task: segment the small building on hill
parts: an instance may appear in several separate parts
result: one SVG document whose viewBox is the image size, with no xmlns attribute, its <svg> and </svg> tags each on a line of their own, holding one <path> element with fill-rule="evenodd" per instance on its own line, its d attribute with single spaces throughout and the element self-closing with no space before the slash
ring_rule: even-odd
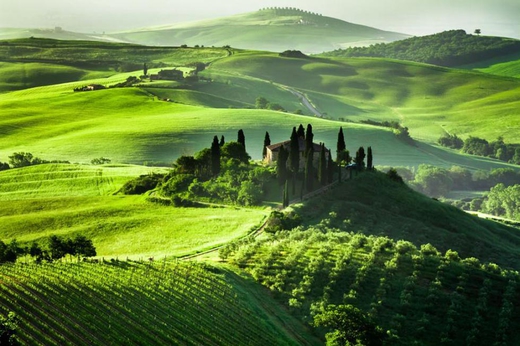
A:
<svg viewBox="0 0 520 346">
<path fill-rule="evenodd" d="M 184 75 L 183 71 L 175 69 L 170 69 L 172 70 L 161 70 L 158 74 L 154 74 L 150 75 L 150 79 L 151 81 L 156 80 L 164 80 L 179 81 L 184 79 Z"/>
<path fill-rule="evenodd" d="M 270 145 L 266 147 L 266 156 L 264 160 L 267 164 L 272 165 L 276 163 L 280 149 L 283 146 L 286 151 L 290 151 L 290 140 L 285 141 L 277 143 Z M 303 168 L 305 164 L 304 152 L 305 150 L 305 141 L 303 138 L 299 138 L 300 168 Z M 313 149 L 314 151 L 313 156 L 314 166 L 318 166 L 321 149 L 321 145 L 313 142 Z M 328 148 L 325 147 L 325 155 L 328 160 Z"/>
</svg>

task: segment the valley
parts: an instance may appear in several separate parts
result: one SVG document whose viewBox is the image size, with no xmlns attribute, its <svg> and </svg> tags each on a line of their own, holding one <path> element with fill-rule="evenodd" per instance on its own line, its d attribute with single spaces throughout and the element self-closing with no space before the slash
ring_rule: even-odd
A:
<svg viewBox="0 0 520 346">
<path fill-rule="evenodd" d="M 385 57 L 312 54 L 354 45 L 399 41 L 409 35 L 386 32 L 295 9 L 270 8 L 226 18 L 106 34 L 113 42 L 89 41 L 89 36 L 11 39 L 17 32 L 0 33 L 0 315 L 3 327 L 11 313 L 20 344 L 139 345 L 312 345 L 333 344 L 392 345 L 482 344 L 515 345 L 520 338 L 515 328 L 520 322 L 518 261 L 520 236 L 516 211 L 520 171 L 515 150 L 520 143 L 520 84 L 517 53 L 502 54 L 469 64 L 450 67 Z M 83 236 L 95 245 L 95 255 L 85 255 L 70 248 L 55 252 L 54 235 L 69 244 Z M 479 157 L 466 147 L 485 139 L 488 152 Z M 462 141 L 458 149 L 439 145 L 441 136 Z M 284 141 L 298 152 L 280 163 Z M 463 210 L 495 216 L 494 221 L 475 216 Z M 286 50 L 287 39 L 293 37 L 293 50 Z"/>
</svg>

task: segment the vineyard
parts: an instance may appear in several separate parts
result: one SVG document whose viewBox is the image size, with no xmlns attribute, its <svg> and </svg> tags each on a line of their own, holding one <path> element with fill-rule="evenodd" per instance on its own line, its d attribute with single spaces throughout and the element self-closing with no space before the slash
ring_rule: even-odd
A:
<svg viewBox="0 0 520 346">
<path fill-rule="evenodd" d="M 6 315 L 8 311 L 14 311 L 19 319 L 18 336 L 22 344 L 133 345 L 284 345 L 296 344 L 266 313 L 260 303 L 252 298 L 254 290 L 244 290 L 244 280 L 230 271 L 191 262 L 174 263 L 158 261 L 134 262 L 109 261 L 111 262 L 87 263 L 68 262 L 41 265 L 20 263 L 0 266 L 0 314 Z M 274 304 L 267 298 L 262 298 L 262 305 Z"/>
<path fill-rule="evenodd" d="M 250 273 L 257 281 L 270 289 L 277 299 L 284 303 L 296 317 L 312 325 L 336 307 L 351 305 L 365 313 L 364 318 L 371 321 L 382 331 L 385 344 L 458 345 L 511 345 L 520 343 L 518 335 L 514 333 L 514 327 L 520 323 L 520 310 L 514 308 L 514 303 L 520 298 L 518 272 L 505 270 L 494 264 L 481 264 L 477 258 L 461 259 L 455 251 L 448 250 L 444 256 L 428 243 L 418 248 L 408 241 L 394 241 L 387 238 L 342 232 L 321 225 L 313 228 L 282 232 L 262 240 L 238 243 L 221 250 L 220 255 Z M 345 326 L 323 330 L 329 340 L 344 332 Z M 383 340 L 370 340 L 375 344 Z"/>
</svg>

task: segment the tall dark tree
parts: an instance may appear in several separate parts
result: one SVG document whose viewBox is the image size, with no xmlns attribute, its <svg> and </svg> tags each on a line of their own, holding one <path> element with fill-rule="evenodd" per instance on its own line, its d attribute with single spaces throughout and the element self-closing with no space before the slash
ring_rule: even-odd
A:
<svg viewBox="0 0 520 346">
<path fill-rule="evenodd" d="M 300 124 L 297 131 L 297 134 L 299 138 L 305 138 L 305 130 L 302 124 Z"/>
<path fill-rule="evenodd" d="M 313 157 L 314 152 L 312 148 L 311 149 L 307 154 L 305 165 L 305 177 L 306 191 L 310 193 L 313 189 L 314 174 Z"/>
<path fill-rule="evenodd" d="M 342 161 L 341 153 L 345 152 L 346 146 L 343 131 L 342 127 L 340 127 L 337 140 L 337 160 L 335 160 L 339 163 L 341 161 Z"/>
<path fill-rule="evenodd" d="M 370 146 L 367 149 L 367 168 L 368 170 L 372 170 L 373 168 L 373 161 L 372 150 Z"/>
<path fill-rule="evenodd" d="M 148 67 L 146 63 L 144 63 L 143 66 L 143 72 L 144 76 L 147 76 L 148 72 Z"/>
<path fill-rule="evenodd" d="M 244 133 L 242 129 L 241 128 L 238 132 L 238 135 L 237 142 L 243 145 L 245 151 L 246 147 L 245 142 L 245 137 Z"/>
<path fill-rule="evenodd" d="M 325 147 L 323 143 L 319 146 L 321 147 L 320 152 L 319 158 L 318 175 L 318 180 L 321 186 L 325 186 L 327 183 L 328 178 L 327 171 L 327 164 Z"/>
<path fill-rule="evenodd" d="M 267 145 L 268 147 L 271 143 L 270 136 L 268 132 L 266 131 L 264 139 L 264 142 L 262 155 L 263 159 L 265 159 L 267 155 Z"/>
<path fill-rule="evenodd" d="M 364 168 L 365 164 L 364 162 L 366 155 L 363 147 L 360 147 L 356 153 L 355 162 L 358 170 L 362 170 Z"/>
<path fill-rule="evenodd" d="M 278 180 L 280 185 L 284 184 L 284 182 L 286 182 L 288 178 L 287 165 L 287 160 L 289 156 L 289 152 L 285 149 L 283 145 L 282 145 L 279 152 L 277 161 L 277 174 Z"/>
<path fill-rule="evenodd" d="M 220 139 L 219 145 L 220 147 L 224 146 L 225 142 L 225 138 L 223 134 Z"/>
<path fill-rule="evenodd" d="M 335 168 L 335 164 L 332 158 L 331 150 L 329 148 L 328 152 L 327 169 L 327 181 L 329 184 L 333 182 Z"/>
<path fill-rule="evenodd" d="M 213 142 L 211 146 L 211 171 L 213 175 L 213 176 L 217 176 L 220 172 L 220 148 L 219 141 L 217 136 L 214 136 Z"/>
<path fill-rule="evenodd" d="M 299 171 L 299 161 L 300 157 L 299 144 L 299 139 L 295 127 L 293 127 L 293 131 L 290 138 L 289 162 L 289 164 L 291 171 L 294 175 L 295 174 Z"/>
<path fill-rule="evenodd" d="M 313 138 L 314 136 L 312 130 L 312 125 L 308 123 L 305 136 L 305 153 L 304 151 L 305 156 L 307 156 L 309 151 L 310 151 L 312 147 L 313 150 Z"/>
<path fill-rule="evenodd" d="M 288 180 L 285 180 L 283 194 L 283 208 L 285 208 L 289 206 L 289 197 L 288 184 Z"/>
</svg>

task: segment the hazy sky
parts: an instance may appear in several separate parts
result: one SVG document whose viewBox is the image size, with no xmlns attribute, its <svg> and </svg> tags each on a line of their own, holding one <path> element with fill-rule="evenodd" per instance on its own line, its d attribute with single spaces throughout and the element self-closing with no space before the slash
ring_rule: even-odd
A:
<svg viewBox="0 0 520 346">
<path fill-rule="evenodd" d="M 85 32 L 106 32 L 218 17 L 253 11 L 266 7 L 276 6 L 283 7 L 294 7 L 319 13 L 351 22 L 414 35 L 423 35 L 450 29 L 464 29 L 470 33 L 477 28 L 481 29 L 483 34 L 495 35 L 520 38 L 520 0 L 347 0 L 222 0 L 218 1 L 198 0 L 182 1 L 176 0 L 14 0 L 0 0 L 0 27 L 51 27 L 60 26 L 67 30 Z"/>
</svg>

